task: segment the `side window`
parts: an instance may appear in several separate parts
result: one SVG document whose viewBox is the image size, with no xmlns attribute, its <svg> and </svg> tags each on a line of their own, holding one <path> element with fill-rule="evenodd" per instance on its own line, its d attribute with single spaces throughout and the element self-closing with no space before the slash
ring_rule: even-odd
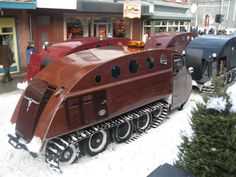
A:
<svg viewBox="0 0 236 177">
<path fill-rule="evenodd" d="M 146 60 L 146 65 L 147 69 L 152 69 L 154 66 L 154 58 L 150 56 L 148 56 Z"/>
<path fill-rule="evenodd" d="M 173 68 L 174 66 L 173 70 L 174 76 L 178 75 L 179 71 L 181 70 L 184 65 L 184 61 L 182 56 L 180 55 L 174 55 L 173 58 L 174 62 L 173 60 L 174 64 Z"/>
<path fill-rule="evenodd" d="M 168 63 L 168 59 L 166 55 L 164 54 L 162 54 L 160 58 L 160 62 L 161 66 L 166 66 Z"/>
<path fill-rule="evenodd" d="M 138 64 L 136 60 L 131 60 L 129 63 L 129 71 L 132 73 L 136 73 L 138 70 Z"/>
<path fill-rule="evenodd" d="M 45 67 L 52 63 L 52 60 L 47 58 L 43 58 L 40 65 L 40 70 L 44 69 Z"/>
<path fill-rule="evenodd" d="M 95 81 L 96 83 L 100 83 L 102 80 L 102 79 L 101 75 L 96 75 L 95 77 Z"/>
<path fill-rule="evenodd" d="M 175 55 L 174 58 L 174 67 L 175 69 L 179 69 L 183 67 L 184 65 L 184 61 L 182 56 L 180 55 Z"/>
<path fill-rule="evenodd" d="M 118 78 L 120 77 L 120 72 L 121 74 L 120 67 L 117 65 L 116 65 L 112 67 L 111 71 L 112 77 L 117 79 Z"/>
</svg>

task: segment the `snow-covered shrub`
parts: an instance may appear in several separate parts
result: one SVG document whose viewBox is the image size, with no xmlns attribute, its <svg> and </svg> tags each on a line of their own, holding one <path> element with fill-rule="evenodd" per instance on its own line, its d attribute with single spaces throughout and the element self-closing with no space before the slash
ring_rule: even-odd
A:
<svg viewBox="0 0 236 177">
<path fill-rule="evenodd" d="M 215 89 L 212 94 L 208 95 L 204 98 L 204 104 L 197 104 L 197 107 L 192 111 L 191 124 L 193 134 L 191 138 L 186 136 L 182 136 L 183 143 L 178 147 L 179 149 L 178 159 L 175 163 L 176 166 L 184 170 L 189 173 L 199 177 L 235 177 L 236 175 L 236 124 L 236 83 L 228 89 L 227 87 L 221 85 L 220 81 L 214 81 Z"/>
<path fill-rule="evenodd" d="M 226 114 L 228 114 L 232 106 L 230 98 L 230 95 L 227 93 L 228 87 L 229 86 L 225 85 L 224 79 L 220 77 L 213 76 L 212 79 L 213 77 L 212 81 L 214 85 L 214 90 L 212 93 L 205 95 L 203 99 L 205 103 L 207 109 L 212 109 L 216 111 L 223 112 Z"/>
<path fill-rule="evenodd" d="M 236 171 L 236 164 L 235 166 L 236 158 L 236 114 L 226 114 L 210 109 L 206 109 L 205 105 L 201 104 L 198 104 L 196 109 L 192 112 L 191 125 L 193 132 L 191 139 L 189 137 L 185 136 L 182 137 L 183 142 L 179 147 L 178 159 L 175 163 L 176 166 L 184 170 L 189 173 L 199 177 L 235 177 Z"/>
</svg>

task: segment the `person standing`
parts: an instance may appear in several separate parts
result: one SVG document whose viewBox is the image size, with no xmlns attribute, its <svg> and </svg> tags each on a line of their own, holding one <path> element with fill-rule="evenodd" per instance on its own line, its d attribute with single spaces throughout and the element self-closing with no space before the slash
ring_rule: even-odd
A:
<svg viewBox="0 0 236 177">
<path fill-rule="evenodd" d="M 0 65 L 3 65 L 4 70 L 4 74 L 1 80 L 1 83 L 6 83 L 7 81 L 11 81 L 13 80 L 10 73 L 10 67 L 13 63 L 14 59 L 13 61 L 13 53 L 8 45 L 8 43 L 5 39 L 4 41 L 3 39 L 2 44 L 0 47 Z"/>
<path fill-rule="evenodd" d="M 34 46 L 34 42 L 33 41 L 29 41 L 28 44 L 27 48 L 26 49 L 26 61 L 28 66 L 30 62 L 31 55 L 36 52 L 36 50 Z"/>
</svg>

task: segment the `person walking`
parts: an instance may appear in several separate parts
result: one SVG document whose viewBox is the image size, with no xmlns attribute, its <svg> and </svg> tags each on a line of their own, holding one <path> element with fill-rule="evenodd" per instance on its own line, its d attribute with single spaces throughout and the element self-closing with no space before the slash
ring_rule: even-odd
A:
<svg viewBox="0 0 236 177">
<path fill-rule="evenodd" d="M 13 61 L 13 53 L 8 45 L 8 42 L 5 40 L 3 40 L 2 45 L 0 47 L 0 65 L 3 65 L 4 70 L 4 74 L 1 80 L 1 83 L 6 83 L 7 81 L 11 81 L 13 80 L 10 73 L 10 67 L 13 63 L 14 59 Z"/>
<path fill-rule="evenodd" d="M 26 49 L 26 60 L 28 66 L 30 62 L 31 55 L 36 52 L 35 46 L 34 45 L 34 41 L 30 41 L 29 40 L 28 45 Z"/>
</svg>

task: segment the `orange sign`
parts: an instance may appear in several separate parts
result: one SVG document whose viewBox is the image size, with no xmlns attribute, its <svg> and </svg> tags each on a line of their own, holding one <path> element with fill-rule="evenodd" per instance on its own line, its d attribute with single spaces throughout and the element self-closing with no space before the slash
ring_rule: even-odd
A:
<svg viewBox="0 0 236 177">
<path fill-rule="evenodd" d="M 124 19 L 125 17 L 130 18 L 141 18 L 141 2 L 124 2 L 123 15 Z"/>
</svg>

